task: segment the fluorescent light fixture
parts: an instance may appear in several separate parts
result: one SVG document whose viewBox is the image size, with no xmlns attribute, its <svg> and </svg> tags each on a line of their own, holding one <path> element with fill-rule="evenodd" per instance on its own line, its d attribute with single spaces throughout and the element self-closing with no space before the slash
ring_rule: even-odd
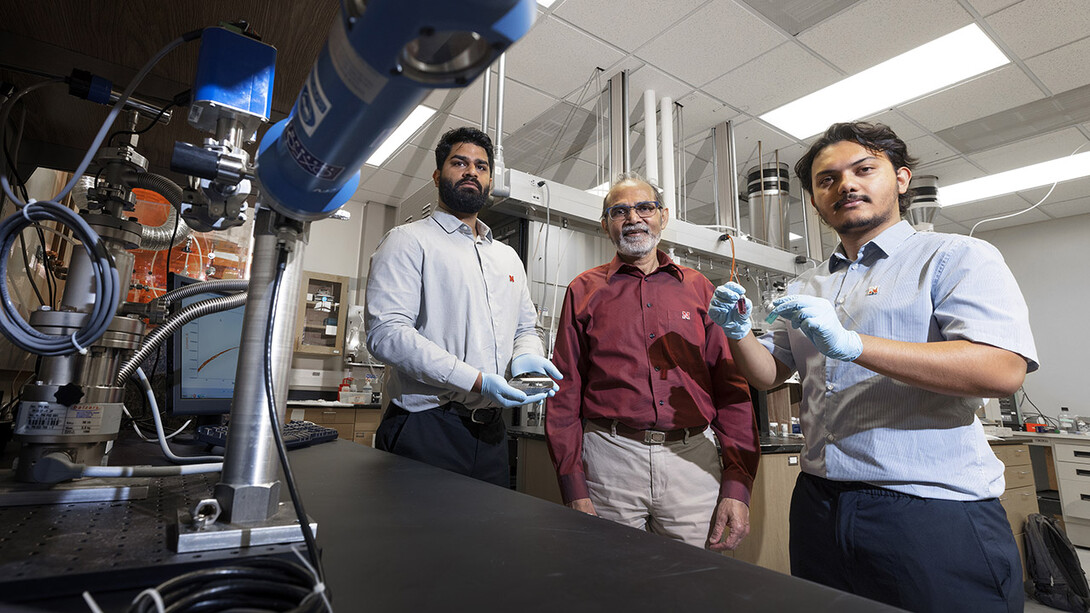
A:
<svg viewBox="0 0 1090 613">
<path fill-rule="evenodd" d="M 590 188 L 584 191 L 593 195 L 605 197 L 607 195 L 610 185 L 608 181 L 597 186 Z"/>
<path fill-rule="evenodd" d="M 1085 152 L 971 180 L 944 187 L 938 189 L 938 202 L 944 207 L 981 200 L 1004 194 L 1047 185 L 1090 175 L 1090 152 Z"/>
<path fill-rule="evenodd" d="M 554 0 L 537 0 L 537 4 L 538 4 L 544 8 L 548 8 L 556 1 Z"/>
<path fill-rule="evenodd" d="M 761 119 L 801 140 L 824 131 L 831 124 L 859 119 L 942 89 L 1000 66 L 1010 61 L 975 23 L 902 54 L 762 115 Z"/>
<path fill-rule="evenodd" d="M 409 115 L 373 153 L 364 163 L 373 166 L 381 166 L 398 148 L 412 137 L 416 132 L 423 125 L 435 114 L 436 110 L 423 105 L 418 105 Z"/>
<path fill-rule="evenodd" d="M 789 241 L 793 241 L 802 239 L 803 237 L 800 235 L 793 232 L 789 232 Z"/>
</svg>

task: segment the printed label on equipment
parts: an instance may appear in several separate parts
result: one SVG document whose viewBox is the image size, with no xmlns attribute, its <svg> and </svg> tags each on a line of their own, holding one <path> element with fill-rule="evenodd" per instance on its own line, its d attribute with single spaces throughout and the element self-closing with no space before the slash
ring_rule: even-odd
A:
<svg viewBox="0 0 1090 613">
<path fill-rule="evenodd" d="M 312 69 L 305 85 L 299 96 L 298 105 L 298 116 L 303 129 L 308 136 L 313 136 L 315 130 L 329 112 L 331 105 L 322 88 L 318 74 L 318 65 L 316 64 Z"/>
<path fill-rule="evenodd" d="M 332 181 L 336 179 L 345 169 L 341 166 L 328 165 L 309 152 L 299 138 L 294 129 L 294 125 L 289 124 L 285 130 L 283 135 L 288 152 L 304 171 L 320 179 Z"/>
<path fill-rule="evenodd" d="M 97 405 L 79 404 L 72 406 L 68 412 L 64 428 L 64 434 L 68 435 L 89 434 L 98 434 L 101 430 L 101 426 L 103 411 L 102 407 Z"/>
<path fill-rule="evenodd" d="M 63 405 L 44 402 L 25 401 L 21 403 L 14 433 L 19 434 L 61 434 L 67 410 Z"/>
<path fill-rule="evenodd" d="M 367 104 L 371 104 L 389 80 L 376 70 L 361 57 L 356 52 L 349 40 L 342 20 L 336 20 L 331 32 L 329 42 L 329 50 L 330 58 L 337 73 L 346 87 Z"/>
</svg>

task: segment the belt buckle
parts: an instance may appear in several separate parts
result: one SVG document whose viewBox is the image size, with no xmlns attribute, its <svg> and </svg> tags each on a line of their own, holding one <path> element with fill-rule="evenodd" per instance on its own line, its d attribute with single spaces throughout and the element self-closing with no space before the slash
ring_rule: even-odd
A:
<svg viewBox="0 0 1090 613">
<path fill-rule="evenodd" d="M 479 420 L 477 416 L 478 411 L 483 411 L 485 410 L 494 411 L 495 409 L 487 407 L 481 408 L 475 408 L 470 411 L 470 418 L 473 423 L 484 425 L 491 423 L 492 420 L 486 421 Z M 493 412 L 492 416 L 494 419 L 495 415 Z"/>
<path fill-rule="evenodd" d="M 651 430 L 644 431 L 644 438 L 643 442 L 646 444 L 664 444 L 666 441 L 667 433 L 663 431 Z"/>
</svg>

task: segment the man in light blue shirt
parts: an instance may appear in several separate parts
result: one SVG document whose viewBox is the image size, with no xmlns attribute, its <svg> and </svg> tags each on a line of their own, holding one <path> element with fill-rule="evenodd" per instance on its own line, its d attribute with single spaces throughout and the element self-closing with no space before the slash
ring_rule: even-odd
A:
<svg viewBox="0 0 1090 613">
<path fill-rule="evenodd" d="M 800 419 L 805 439 L 800 477 L 792 497 L 790 539 L 792 574 L 914 611 L 1022 611 L 1023 596 L 1019 555 L 1004 511 L 997 499 L 1004 489 L 1003 466 L 991 451 L 975 412 L 982 398 L 1011 396 L 1038 365 L 1024 298 L 998 251 L 988 243 L 958 235 L 916 232 L 901 216 L 910 202 L 908 187 L 914 162 L 905 145 L 886 125 L 859 122 L 833 125 L 795 166 L 819 216 L 838 233 L 841 243 L 831 258 L 791 282 L 788 295 L 775 301 L 772 313 L 780 318 L 760 340 L 751 333 L 745 289 L 731 282 L 717 289 L 710 316 L 725 328 L 736 364 L 754 387 L 768 390 L 798 371 L 803 386 Z"/>
<path fill-rule="evenodd" d="M 438 190 L 438 207 L 430 217 L 391 229 L 372 256 L 366 292 L 367 346 L 372 355 L 388 366 L 386 389 L 389 404 L 375 436 L 376 447 L 508 488 L 510 479 L 505 425 L 500 410 L 542 400 L 553 391 L 529 395 L 508 385 L 506 374 L 543 373 L 560 380 L 561 375 L 544 356 L 543 345 L 535 327 L 536 312 L 529 295 L 524 264 L 512 248 L 494 239 L 490 228 L 476 217 L 490 193 L 493 150 L 489 136 L 474 128 L 456 128 L 443 135 L 436 149 L 436 169 L 432 176 Z"/>
</svg>

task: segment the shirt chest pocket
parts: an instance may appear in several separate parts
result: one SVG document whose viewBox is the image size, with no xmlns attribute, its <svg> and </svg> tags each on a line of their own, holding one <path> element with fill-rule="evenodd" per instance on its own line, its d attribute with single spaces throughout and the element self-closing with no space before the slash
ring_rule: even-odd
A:
<svg viewBox="0 0 1090 613">
<path fill-rule="evenodd" d="M 703 363 L 703 357 L 705 342 L 705 330 L 701 313 L 694 308 L 675 308 L 668 309 L 665 320 L 667 328 L 660 332 L 659 347 L 657 352 L 670 363 L 687 369 Z"/>
</svg>

